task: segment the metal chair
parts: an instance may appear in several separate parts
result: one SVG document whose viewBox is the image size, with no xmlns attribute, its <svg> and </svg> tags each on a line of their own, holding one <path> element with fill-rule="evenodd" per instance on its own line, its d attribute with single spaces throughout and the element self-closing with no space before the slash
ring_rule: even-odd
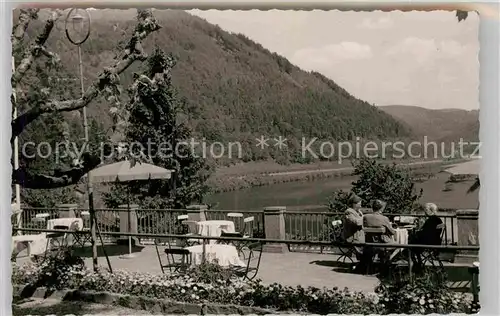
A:
<svg viewBox="0 0 500 316">
<path fill-rule="evenodd" d="M 227 214 L 227 217 L 231 219 L 235 224 L 235 230 L 238 231 L 240 230 L 240 226 L 241 220 L 239 220 L 245 216 L 241 213 L 235 212 L 231 212 Z"/>
<path fill-rule="evenodd" d="M 441 251 L 438 249 L 424 249 L 421 254 L 422 264 L 424 267 L 427 263 L 434 267 L 438 267 L 439 268 L 444 269 L 444 266 L 440 257 Z M 440 241 L 439 245 L 443 245 L 443 240 L 445 233 L 445 225 L 444 223 L 436 226 L 436 229 L 440 231 Z"/>
<path fill-rule="evenodd" d="M 235 273 L 244 279 L 251 281 L 257 276 L 259 270 L 262 257 L 262 250 L 263 246 L 261 242 L 255 242 L 247 244 L 243 247 L 241 251 L 240 258 L 246 263 L 246 267 L 237 266 L 233 266 L 232 269 Z"/>
<path fill-rule="evenodd" d="M 242 234 L 244 238 L 251 238 L 253 235 L 253 223 L 255 219 L 254 216 L 251 216 L 243 219 L 244 225 Z"/>
<path fill-rule="evenodd" d="M 363 250 L 363 260 L 367 260 L 367 271 L 370 275 L 373 271 L 373 267 L 370 263 L 374 262 L 375 257 L 377 257 L 381 267 L 386 267 L 388 262 L 390 260 L 390 256 L 386 248 L 373 246 L 365 246 Z M 363 230 L 365 234 L 365 243 L 383 243 L 382 236 L 386 233 L 386 229 L 383 227 L 364 227 Z"/>
<path fill-rule="evenodd" d="M 184 236 L 188 236 L 193 237 L 200 236 L 197 232 L 197 223 L 196 221 L 188 220 L 183 220 L 181 225 L 185 225 L 187 233 L 184 234 Z M 189 239 L 184 239 L 184 244 L 187 246 L 191 246 L 196 245 L 201 243 L 201 240 L 196 238 L 187 238 Z"/>
<path fill-rule="evenodd" d="M 165 268 L 168 268 L 170 272 L 183 272 L 187 270 L 191 264 L 191 258 L 189 250 L 184 248 L 176 247 L 172 247 L 169 245 L 164 251 L 166 255 L 167 260 L 167 264 L 163 264 L 158 248 L 155 238 L 155 243 L 157 255 L 162 273 L 165 273 Z M 176 256 L 178 257 L 176 261 Z"/>
<path fill-rule="evenodd" d="M 82 218 L 83 222 L 83 226 L 81 230 L 81 231 L 86 233 L 76 234 L 74 235 L 75 239 L 75 242 L 83 248 L 87 242 L 90 242 L 92 237 L 91 238 L 91 233 L 90 228 L 85 226 L 85 222 L 89 222 L 90 224 L 90 215 L 89 211 L 82 211 L 80 214 L 81 219 Z"/>
<path fill-rule="evenodd" d="M 232 238 L 251 238 L 253 234 L 252 225 L 254 218 L 253 216 L 249 216 L 251 217 L 244 218 L 243 223 L 244 221 L 244 226 L 242 232 L 237 232 L 231 233 L 225 232 L 221 232 L 221 237 Z M 224 240 L 220 240 L 216 243 L 223 244 L 231 244 L 235 246 L 240 256 L 242 254 L 242 250 L 247 244 L 248 246 L 248 242 L 243 241 L 229 240 L 228 241 Z"/>
<path fill-rule="evenodd" d="M 38 228 L 46 228 L 46 221 L 49 216 L 50 218 L 50 214 L 48 213 L 39 213 L 41 214 L 36 214 L 34 218 L 31 219 L 31 221 L 37 229 Z"/>
<path fill-rule="evenodd" d="M 340 246 L 338 248 L 340 252 L 340 256 L 338 257 L 336 261 L 339 262 L 346 263 L 346 261 L 350 261 L 350 263 L 354 263 L 354 261 L 352 257 L 355 255 L 355 248 L 352 246 Z M 340 230 L 342 227 L 342 220 L 335 220 L 331 222 L 331 223 L 334 233 L 334 235 L 336 231 L 340 237 L 340 239 L 335 241 L 339 241 L 343 243 L 347 243 L 346 242 L 342 237 Z"/>
<path fill-rule="evenodd" d="M 46 245 L 46 249 L 44 259 L 45 260 L 48 254 L 55 256 L 57 256 L 64 247 L 68 246 L 67 239 L 67 232 L 47 232 L 46 235 L 47 241 Z M 56 225 L 52 228 L 55 230 L 69 230 L 70 227 L 63 225 Z"/>
</svg>

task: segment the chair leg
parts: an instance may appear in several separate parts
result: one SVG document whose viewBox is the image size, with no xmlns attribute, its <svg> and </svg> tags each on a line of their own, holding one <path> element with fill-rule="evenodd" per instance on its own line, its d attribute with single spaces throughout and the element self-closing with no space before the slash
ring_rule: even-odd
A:
<svg viewBox="0 0 500 316">
<path fill-rule="evenodd" d="M 156 240 L 155 241 L 155 247 L 159 263 L 160 263 L 160 267 L 162 272 L 162 274 L 164 274 L 164 270 L 162 262 L 159 251 L 158 246 Z"/>
</svg>

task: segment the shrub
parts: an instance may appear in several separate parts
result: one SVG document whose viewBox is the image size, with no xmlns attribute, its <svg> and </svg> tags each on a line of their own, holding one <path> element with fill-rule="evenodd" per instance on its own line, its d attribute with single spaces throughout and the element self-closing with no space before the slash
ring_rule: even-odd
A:
<svg viewBox="0 0 500 316">
<path fill-rule="evenodd" d="M 380 163 L 373 159 L 368 159 L 364 158 L 353 164 L 354 170 L 352 175 L 359 176 L 358 180 L 352 183 L 352 192 L 362 198 L 365 206 L 370 207 L 372 202 L 378 198 L 388 203 L 384 213 L 411 213 L 418 204 L 418 201 L 423 194 L 422 189 L 417 193 L 409 171 L 398 167 L 395 164 L 391 165 L 385 165 Z M 329 200 L 329 209 L 333 211 L 342 212 L 348 207 L 348 192 L 336 191 Z"/>
</svg>

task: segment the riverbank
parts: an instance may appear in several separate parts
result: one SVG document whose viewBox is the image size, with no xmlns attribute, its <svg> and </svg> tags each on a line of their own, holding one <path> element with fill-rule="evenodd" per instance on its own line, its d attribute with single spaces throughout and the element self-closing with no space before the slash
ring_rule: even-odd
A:
<svg viewBox="0 0 500 316">
<path fill-rule="evenodd" d="M 210 178 L 207 183 L 211 189 L 212 193 L 220 193 L 278 184 L 294 182 L 308 182 L 320 180 L 336 178 L 340 179 L 351 176 L 353 169 L 351 164 L 348 160 L 342 163 L 334 162 L 320 162 L 312 164 L 292 164 L 287 166 L 278 164 L 272 161 L 264 161 L 262 162 L 256 162 L 244 163 L 218 169 Z M 443 166 L 460 162 L 457 160 L 452 161 L 436 160 L 410 161 L 403 161 L 387 161 L 387 163 L 395 163 L 402 166 L 406 166 L 410 168 L 416 178 L 424 178 L 442 170 Z"/>
</svg>

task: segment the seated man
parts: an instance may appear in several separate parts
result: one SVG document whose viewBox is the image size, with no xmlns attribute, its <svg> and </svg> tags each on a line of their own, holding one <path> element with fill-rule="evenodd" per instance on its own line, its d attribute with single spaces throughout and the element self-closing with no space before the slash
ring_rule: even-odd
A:
<svg viewBox="0 0 500 316">
<path fill-rule="evenodd" d="M 379 236 L 372 236 L 373 240 L 366 240 L 366 242 L 372 242 L 389 243 L 393 242 L 392 236 L 394 236 L 395 232 L 389 219 L 389 218 L 382 214 L 382 213 L 386 206 L 386 203 L 380 200 L 375 200 L 372 207 L 373 209 L 373 213 L 364 215 L 363 222 L 363 226 L 366 228 L 381 228 L 385 229 L 385 233 L 384 233 Z"/>
<path fill-rule="evenodd" d="M 379 228 L 384 233 L 371 233 L 365 232 L 365 241 L 368 243 L 389 243 L 393 242 L 392 236 L 396 233 L 395 232 L 389 219 L 385 216 L 381 214 L 386 207 L 386 203 L 380 200 L 375 200 L 372 205 L 373 213 L 364 215 L 363 220 L 363 224 L 364 228 Z M 368 267 L 372 265 L 374 256 L 377 254 L 381 262 L 385 262 L 388 258 L 388 252 L 384 249 L 376 249 L 368 246 L 363 250 L 362 267 Z"/>
</svg>

